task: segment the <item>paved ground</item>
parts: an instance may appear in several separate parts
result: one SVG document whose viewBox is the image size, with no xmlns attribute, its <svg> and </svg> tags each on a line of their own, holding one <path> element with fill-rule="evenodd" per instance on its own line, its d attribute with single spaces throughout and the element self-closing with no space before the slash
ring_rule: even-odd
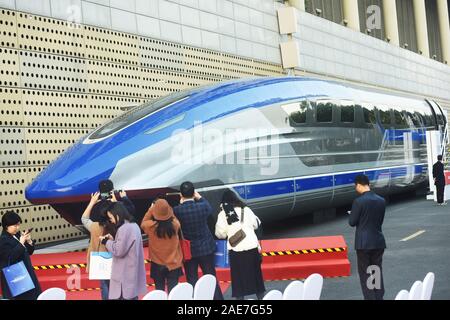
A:
<svg viewBox="0 0 450 320">
<path fill-rule="evenodd" d="M 448 244 L 450 237 L 450 205 L 446 207 L 437 206 L 431 201 L 424 200 L 424 196 L 417 197 L 407 196 L 396 196 L 388 205 L 383 229 L 386 239 L 388 248 L 385 252 L 383 266 L 386 292 L 385 299 L 392 300 L 399 291 L 403 289 L 409 290 L 414 281 L 423 279 L 428 271 L 435 272 L 436 278 L 432 299 L 450 299 L 450 248 Z M 343 235 L 349 247 L 349 257 L 352 267 L 352 276 L 345 278 L 325 279 L 322 294 L 322 300 L 362 300 L 362 296 L 356 266 L 356 255 L 354 249 L 354 228 L 350 228 L 347 221 L 348 217 L 344 210 L 331 221 L 315 225 L 308 223 L 305 218 L 296 218 L 274 224 L 264 227 L 264 237 L 268 239 L 279 238 L 310 237 L 332 235 Z M 265 287 L 269 290 L 274 289 L 283 290 L 289 282 L 281 281 L 279 282 L 267 282 Z M 417 237 L 405 242 L 399 241 L 421 230 L 427 231 Z M 231 288 L 225 294 L 226 299 L 231 299 Z"/>
</svg>

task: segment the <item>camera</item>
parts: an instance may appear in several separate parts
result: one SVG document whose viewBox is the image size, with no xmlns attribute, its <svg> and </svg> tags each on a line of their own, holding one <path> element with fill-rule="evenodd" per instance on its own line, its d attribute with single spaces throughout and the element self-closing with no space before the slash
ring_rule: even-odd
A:
<svg viewBox="0 0 450 320">
<path fill-rule="evenodd" d="M 103 200 L 110 200 L 112 197 L 112 193 L 113 191 L 106 193 L 101 193 L 100 195 L 100 199 Z"/>
<path fill-rule="evenodd" d="M 100 199 L 103 200 L 110 200 L 112 199 L 112 195 L 114 194 L 116 199 L 119 200 L 120 200 L 120 193 L 124 191 L 120 190 L 112 190 L 112 191 L 105 193 L 100 193 Z"/>
</svg>

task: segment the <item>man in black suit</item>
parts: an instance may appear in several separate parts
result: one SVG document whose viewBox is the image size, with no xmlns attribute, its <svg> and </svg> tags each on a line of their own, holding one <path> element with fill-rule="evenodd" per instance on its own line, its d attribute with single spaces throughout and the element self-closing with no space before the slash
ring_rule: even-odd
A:
<svg viewBox="0 0 450 320">
<path fill-rule="evenodd" d="M 440 155 L 438 157 L 438 162 L 436 162 L 433 166 L 433 176 L 436 188 L 438 205 L 444 206 L 447 204 L 444 200 L 445 183 L 444 166 L 442 162 L 444 156 Z"/>
<path fill-rule="evenodd" d="M 385 214 L 385 200 L 370 190 L 368 177 L 364 175 L 360 175 L 355 178 L 355 189 L 360 196 L 354 200 L 349 218 L 349 223 L 352 228 L 356 226 L 355 241 L 355 247 L 357 254 L 358 269 L 361 286 L 365 300 L 383 300 L 384 292 L 384 286 L 382 272 L 382 259 L 386 245 L 385 239 L 382 230 L 382 226 Z"/>
</svg>

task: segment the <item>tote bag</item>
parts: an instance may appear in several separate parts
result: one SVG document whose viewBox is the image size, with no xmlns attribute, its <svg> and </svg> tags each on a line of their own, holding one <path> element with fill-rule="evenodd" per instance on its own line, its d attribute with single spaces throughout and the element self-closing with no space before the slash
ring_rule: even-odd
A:
<svg viewBox="0 0 450 320">
<path fill-rule="evenodd" d="M 112 262 L 113 258 L 112 253 L 108 252 L 90 252 L 89 273 L 89 280 L 110 280 L 112 271 Z"/>
<path fill-rule="evenodd" d="M 4 276 L 10 290 L 12 297 L 15 297 L 21 294 L 31 290 L 35 288 L 35 286 L 22 260 L 17 263 L 6 267 L 2 269 Z"/>
</svg>

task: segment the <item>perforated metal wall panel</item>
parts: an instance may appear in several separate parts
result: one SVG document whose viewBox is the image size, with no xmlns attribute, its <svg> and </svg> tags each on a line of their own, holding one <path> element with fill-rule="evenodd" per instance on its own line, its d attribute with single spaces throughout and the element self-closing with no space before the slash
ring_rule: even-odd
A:
<svg viewBox="0 0 450 320">
<path fill-rule="evenodd" d="M 81 233 L 58 215 L 50 206 L 32 206 L 24 197 L 24 187 L 66 148 L 98 126 L 122 113 L 124 109 L 167 94 L 192 87 L 219 81 L 243 77 L 282 74 L 283 70 L 280 65 L 210 50 L 84 25 L 77 25 L 69 22 L 11 10 L 0 9 L 0 169 L 0 216 L 8 210 L 14 210 L 21 215 L 25 229 L 31 225 L 35 228 L 34 235 L 38 243 L 44 243 L 81 237 Z"/>
</svg>

